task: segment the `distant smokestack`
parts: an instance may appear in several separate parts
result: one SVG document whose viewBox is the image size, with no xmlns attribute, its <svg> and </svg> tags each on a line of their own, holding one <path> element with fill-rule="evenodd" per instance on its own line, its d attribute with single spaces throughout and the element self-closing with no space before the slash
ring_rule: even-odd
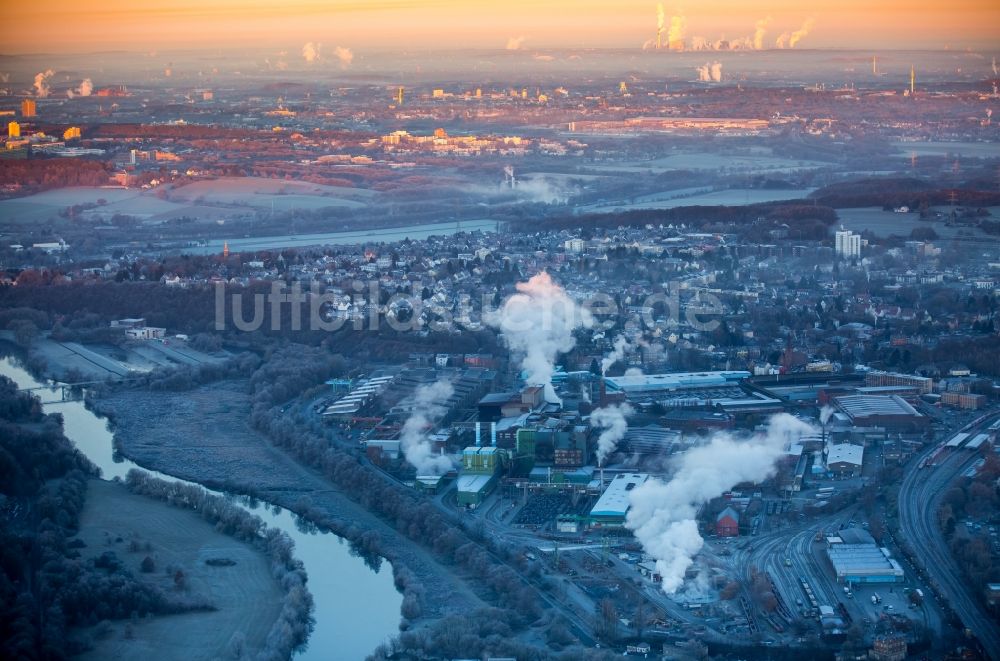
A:
<svg viewBox="0 0 1000 661">
<path fill-rule="evenodd" d="M 475 430 L 475 443 L 476 447 L 481 447 L 481 423 L 476 421 Z"/>
<path fill-rule="evenodd" d="M 497 444 L 497 435 L 496 422 L 491 422 L 491 446 L 496 448 Z"/>
</svg>

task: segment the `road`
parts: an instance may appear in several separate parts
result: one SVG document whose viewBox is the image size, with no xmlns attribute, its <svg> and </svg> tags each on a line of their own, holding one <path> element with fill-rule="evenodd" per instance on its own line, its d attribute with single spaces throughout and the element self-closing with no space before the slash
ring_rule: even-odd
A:
<svg viewBox="0 0 1000 661">
<path fill-rule="evenodd" d="M 922 565 L 935 589 L 979 640 L 992 659 L 1000 659 L 1000 631 L 996 624 L 983 610 L 953 557 L 937 521 L 937 513 L 948 487 L 980 458 L 979 453 L 963 449 L 946 451 L 948 455 L 940 454 L 935 466 L 920 468 L 921 459 L 914 458 L 908 466 L 900 489 L 898 501 L 901 536 L 906 539 L 918 562 Z M 996 417 L 991 416 L 971 424 L 971 431 L 979 433 Z M 936 451 L 936 446 L 920 456 L 928 456 Z"/>
</svg>

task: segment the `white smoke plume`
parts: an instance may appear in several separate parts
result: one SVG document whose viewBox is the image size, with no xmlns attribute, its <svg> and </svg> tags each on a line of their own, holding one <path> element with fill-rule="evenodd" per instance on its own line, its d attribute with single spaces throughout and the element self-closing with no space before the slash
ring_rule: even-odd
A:
<svg viewBox="0 0 1000 661">
<path fill-rule="evenodd" d="M 643 372 L 641 368 L 635 367 L 631 367 L 625 370 L 624 376 L 630 377 L 637 376 L 643 376 Z"/>
<path fill-rule="evenodd" d="M 304 44 L 301 51 L 303 57 L 307 63 L 312 63 L 318 60 L 320 57 L 321 44 L 311 42 L 311 41 Z"/>
<path fill-rule="evenodd" d="M 402 427 L 400 439 L 400 446 L 407 461 L 416 468 L 418 475 L 438 475 L 446 473 L 454 467 L 451 459 L 445 455 L 434 454 L 432 446 L 426 435 L 426 428 L 445 413 L 445 403 L 455 390 L 449 381 L 440 380 L 432 384 L 420 386 L 415 390 L 413 411 Z"/>
<path fill-rule="evenodd" d="M 715 434 L 707 444 L 688 451 L 680 459 L 670 480 L 666 482 L 652 478 L 630 492 L 630 507 L 625 526 L 632 531 L 646 552 L 655 559 L 657 571 L 662 576 L 662 589 L 669 594 L 676 592 L 683 582 L 686 571 L 704 544 L 695 518 L 700 507 L 735 486 L 745 482 L 759 482 L 774 474 L 776 461 L 780 458 L 785 447 L 802 436 L 816 432 L 812 426 L 788 414 L 782 413 L 770 417 L 764 432 L 748 438 L 740 438 L 724 432 Z"/>
<path fill-rule="evenodd" d="M 338 61 L 341 69 L 346 69 L 353 63 L 354 55 L 350 48 L 338 46 L 334 50 L 334 54 Z"/>
<path fill-rule="evenodd" d="M 36 96 L 40 98 L 44 98 L 48 97 L 50 90 L 47 80 L 54 75 L 54 71 L 50 68 L 45 71 L 35 75 L 33 86 L 36 92 Z"/>
<path fill-rule="evenodd" d="M 831 417 L 835 411 L 835 409 L 828 405 L 824 405 L 821 409 L 819 418 L 822 425 L 826 425 Z"/>
<path fill-rule="evenodd" d="M 521 198 L 528 202 L 533 202 L 547 204 L 565 204 L 569 200 L 570 191 L 563 187 L 558 181 L 543 177 L 533 177 L 519 180 L 515 189 L 517 197 Z"/>
<path fill-rule="evenodd" d="M 764 40 L 767 29 L 772 21 L 772 18 L 769 16 L 765 18 L 758 20 L 755 25 L 755 30 L 753 40 L 753 48 L 757 50 L 764 50 Z"/>
<path fill-rule="evenodd" d="M 598 465 L 602 466 L 609 455 L 613 453 L 618 443 L 626 434 L 628 428 L 626 417 L 633 413 L 633 409 L 626 403 L 618 404 L 595 409 L 590 416 L 590 425 L 596 429 L 602 429 L 598 439 L 598 444 L 596 455 Z"/>
<path fill-rule="evenodd" d="M 670 48 L 674 50 L 684 50 L 684 39 L 686 27 L 686 18 L 681 15 L 676 15 L 671 17 L 670 24 L 668 31 L 668 43 Z"/>
<path fill-rule="evenodd" d="M 717 61 L 712 63 L 707 63 L 697 69 L 699 82 L 721 82 L 722 76 L 722 64 Z"/>
<path fill-rule="evenodd" d="M 613 342 L 613 349 L 611 353 L 602 359 L 601 364 L 601 371 L 602 375 L 606 374 L 607 370 L 615 363 L 624 358 L 626 353 L 631 347 L 627 339 L 622 335 L 618 335 Z"/>
<path fill-rule="evenodd" d="M 662 3 L 657 3 L 657 23 L 656 42 L 659 47 L 661 44 L 663 29 L 664 31 L 665 17 L 665 12 Z"/>
<path fill-rule="evenodd" d="M 521 36 L 509 37 L 507 41 L 505 46 L 506 50 L 520 50 L 522 46 L 526 39 L 522 34 Z"/>
<path fill-rule="evenodd" d="M 789 33 L 785 32 L 778 36 L 775 42 L 775 47 L 778 49 L 783 49 L 787 47 L 787 43 L 790 37 Z"/>
<path fill-rule="evenodd" d="M 500 329 L 505 342 L 512 353 L 519 360 L 528 384 L 545 386 L 545 401 L 559 402 L 552 385 L 552 380 L 558 355 L 570 351 L 576 343 L 572 332 L 577 328 L 592 326 L 593 320 L 588 310 L 576 304 L 556 282 L 543 270 L 525 282 L 516 284 L 517 292 L 508 298 L 500 310 L 487 315 L 487 322 Z"/>
<path fill-rule="evenodd" d="M 709 50 L 711 46 L 709 42 L 705 37 L 701 36 L 693 36 L 691 39 L 691 50 Z"/>
<path fill-rule="evenodd" d="M 804 23 L 800 29 L 793 32 L 790 37 L 788 43 L 790 48 L 795 48 L 799 41 L 808 35 L 814 26 L 815 24 L 815 19 L 810 17 Z"/>
<path fill-rule="evenodd" d="M 0 72 L 0 83 L 9 83 L 10 79 L 10 73 Z"/>
<path fill-rule="evenodd" d="M 93 85 L 91 79 L 87 78 L 83 80 L 78 88 L 66 91 L 69 98 L 73 98 L 78 95 L 80 96 L 87 97 L 91 95 L 93 91 Z"/>
</svg>

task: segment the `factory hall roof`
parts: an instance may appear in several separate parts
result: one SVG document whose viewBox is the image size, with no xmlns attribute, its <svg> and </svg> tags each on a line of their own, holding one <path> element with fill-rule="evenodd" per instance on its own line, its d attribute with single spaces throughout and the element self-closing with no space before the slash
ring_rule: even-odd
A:
<svg viewBox="0 0 1000 661">
<path fill-rule="evenodd" d="M 648 474 L 632 473 L 617 474 L 591 510 L 591 516 L 624 517 L 630 506 L 630 492 L 635 488 L 646 482 L 649 478 Z"/>
<path fill-rule="evenodd" d="M 852 419 L 874 416 L 922 416 L 910 404 L 900 397 L 895 395 L 888 396 L 880 395 L 848 395 L 835 398 L 837 406 Z"/>
<path fill-rule="evenodd" d="M 845 463 L 860 466 L 863 464 L 863 457 L 864 447 L 860 445 L 855 445 L 848 443 L 830 444 L 827 449 L 827 465 L 839 463 Z"/>
<path fill-rule="evenodd" d="M 688 388 L 701 388 L 735 383 L 750 376 L 750 372 L 740 371 L 693 372 L 606 377 L 605 382 L 610 390 L 636 393 L 648 391 L 655 391 Z"/>
</svg>

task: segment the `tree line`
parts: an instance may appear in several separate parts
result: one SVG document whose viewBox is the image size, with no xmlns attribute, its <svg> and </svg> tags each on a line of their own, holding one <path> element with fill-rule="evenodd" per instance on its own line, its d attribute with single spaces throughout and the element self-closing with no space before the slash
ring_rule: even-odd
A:
<svg viewBox="0 0 1000 661">
<path fill-rule="evenodd" d="M 176 612 L 207 607 L 203 604 L 172 602 L 161 591 L 137 581 L 110 551 L 97 558 L 83 559 L 78 549 L 83 546 L 82 540 L 72 539 L 78 531 L 79 517 L 85 502 L 88 480 L 98 474 L 98 469 L 76 450 L 63 433 L 61 416 L 43 414 L 36 396 L 18 392 L 15 382 L 0 376 L 0 578 L 0 659 L 63 659 L 87 649 L 88 641 L 68 635 L 71 627 L 95 625 L 104 620 L 149 614 Z"/>
<path fill-rule="evenodd" d="M 261 519 L 244 509 L 196 485 L 158 479 L 140 470 L 132 469 L 126 476 L 125 485 L 133 493 L 158 499 L 171 505 L 194 511 L 224 534 L 253 545 L 270 559 L 272 574 L 284 593 L 281 613 L 268 634 L 264 649 L 260 651 L 257 658 L 263 661 L 274 659 L 288 659 L 305 645 L 314 625 L 312 596 L 307 589 L 307 576 L 304 566 L 294 555 L 294 543 L 284 531 L 267 527 Z"/>
</svg>

